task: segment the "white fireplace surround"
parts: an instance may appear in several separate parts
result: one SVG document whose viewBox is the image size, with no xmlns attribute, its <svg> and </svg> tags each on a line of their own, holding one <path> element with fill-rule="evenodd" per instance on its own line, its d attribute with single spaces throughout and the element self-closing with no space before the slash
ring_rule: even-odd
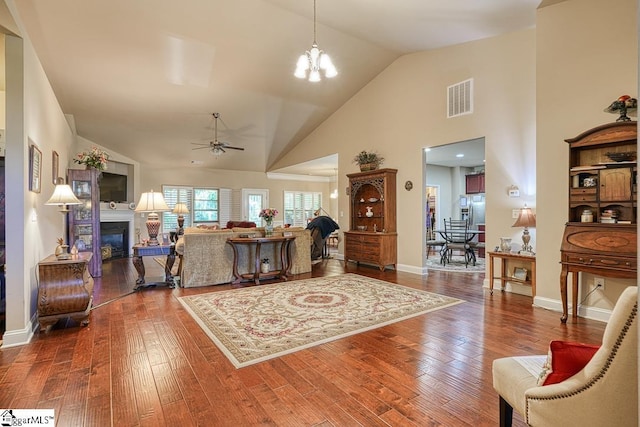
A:
<svg viewBox="0 0 640 427">
<path fill-rule="evenodd" d="M 130 205 L 126 203 L 115 203 L 115 209 L 111 208 L 109 203 L 100 203 L 100 222 L 129 222 L 129 237 L 128 235 L 129 246 L 132 246 L 136 242 L 135 237 L 134 217 L 135 213 L 133 209 L 130 209 Z M 130 256 L 132 252 L 131 247 L 127 249 Z"/>
</svg>

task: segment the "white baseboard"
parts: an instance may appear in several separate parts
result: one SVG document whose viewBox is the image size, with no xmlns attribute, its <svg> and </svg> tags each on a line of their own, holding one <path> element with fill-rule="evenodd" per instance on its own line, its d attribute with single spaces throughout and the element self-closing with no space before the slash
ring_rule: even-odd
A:
<svg viewBox="0 0 640 427">
<path fill-rule="evenodd" d="M 578 306 L 578 316 L 581 317 L 599 321 L 608 322 L 611 315 L 611 310 L 587 306 Z M 543 308 L 558 312 L 560 315 L 562 312 L 562 304 L 560 300 L 545 298 L 536 296 L 534 300 L 534 305 Z M 568 312 L 570 318 L 572 315 L 572 305 L 569 303 Z"/>
<path fill-rule="evenodd" d="M 35 314 L 25 328 L 21 330 L 15 330 L 7 331 L 3 334 L 2 343 L 2 348 L 6 348 L 24 345 L 29 343 L 38 327 L 37 319 L 37 315 Z"/>
</svg>

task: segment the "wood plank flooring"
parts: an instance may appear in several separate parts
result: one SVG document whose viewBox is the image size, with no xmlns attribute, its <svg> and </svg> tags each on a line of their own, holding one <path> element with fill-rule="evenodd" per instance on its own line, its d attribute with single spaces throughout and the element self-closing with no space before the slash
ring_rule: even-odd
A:
<svg viewBox="0 0 640 427">
<path fill-rule="evenodd" d="M 492 387 L 491 364 L 497 357 L 546 353 L 549 340 L 558 339 L 600 343 L 605 324 L 581 318 L 562 325 L 559 313 L 531 307 L 531 298 L 497 291 L 492 295 L 481 287 L 484 274 L 463 274 L 432 271 L 427 277 L 366 267 L 327 259 L 313 267 L 313 272 L 295 278 L 317 277 L 352 272 L 462 299 L 467 302 L 244 368 L 236 370 L 180 305 L 177 296 L 231 289 L 231 285 L 186 289 L 152 288 L 129 294 L 137 276 L 129 258 L 104 263 L 103 277 L 95 280 L 95 306 L 87 328 L 61 320 L 48 334 L 38 333 L 29 345 L 0 350 L 0 408 L 54 408 L 58 426 L 493 426 L 498 425 L 498 397 Z M 161 266 L 146 258 L 147 280 L 163 275 Z M 524 426 L 520 415 L 514 414 L 514 426 Z"/>
</svg>

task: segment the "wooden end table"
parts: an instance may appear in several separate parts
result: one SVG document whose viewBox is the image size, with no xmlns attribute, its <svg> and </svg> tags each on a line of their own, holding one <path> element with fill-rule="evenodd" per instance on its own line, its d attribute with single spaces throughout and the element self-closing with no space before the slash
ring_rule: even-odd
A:
<svg viewBox="0 0 640 427">
<path fill-rule="evenodd" d="M 509 252 L 495 252 L 489 251 L 489 283 L 491 295 L 493 293 L 494 279 L 500 279 L 502 291 L 503 289 L 504 291 L 506 282 L 513 282 L 531 286 L 532 290 L 532 297 L 535 297 L 536 293 L 536 260 L 535 256 L 525 255 Z M 517 261 L 529 265 L 528 276 L 523 277 L 514 277 L 514 275 L 509 275 L 507 271 L 507 265 L 510 260 Z M 500 276 L 494 278 L 494 259 L 496 258 L 501 259 L 501 265 Z"/>
<path fill-rule="evenodd" d="M 174 284 L 173 276 L 171 272 L 175 259 L 175 245 L 173 244 L 150 246 L 139 244 L 133 245 L 133 255 L 132 262 L 138 273 L 138 278 L 136 281 L 136 285 L 133 290 L 136 291 L 142 288 L 163 285 L 173 288 Z M 157 282 L 145 283 L 145 269 L 143 261 L 143 256 L 160 256 L 165 254 L 167 257 L 165 264 L 165 282 Z"/>
</svg>

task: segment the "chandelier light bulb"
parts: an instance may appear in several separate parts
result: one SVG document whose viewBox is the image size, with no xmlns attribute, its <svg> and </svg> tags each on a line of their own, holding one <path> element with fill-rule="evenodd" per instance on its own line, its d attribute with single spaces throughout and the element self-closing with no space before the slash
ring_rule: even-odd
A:
<svg viewBox="0 0 640 427">
<path fill-rule="evenodd" d="M 313 69 L 309 74 L 309 76 L 308 80 L 311 82 L 317 82 L 321 80 L 320 74 L 318 70 L 317 69 Z"/>
</svg>

